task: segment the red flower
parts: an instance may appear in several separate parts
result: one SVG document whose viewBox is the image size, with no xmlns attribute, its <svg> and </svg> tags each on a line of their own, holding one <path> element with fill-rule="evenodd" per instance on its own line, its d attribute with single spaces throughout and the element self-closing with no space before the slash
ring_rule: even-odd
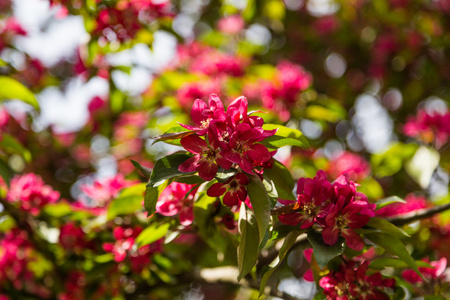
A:
<svg viewBox="0 0 450 300">
<path fill-rule="evenodd" d="M 193 202 L 196 189 L 189 194 L 187 193 L 192 189 L 193 185 L 186 184 L 174 182 L 161 192 L 158 201 L 156 205 L 156 212 L 162 215 L 167 216 L 172 216 L 179 215 L 180 223 L 185 226 L 187 226 L 191 224 L 193 220 Z"/>
<path fill-rule="evenodd" d="M 216 94 L 211 94 L 209 98 L 209 109 L 207 104 L 203 100 L 199 99 L 195 100 L 191 110 L 191 115 L 192 119 L 197 126 L 193 126 L 182 124 L 180 125 L 188 129 L 197 131 L 197 135 L 205 135 L 210 125 L 210 121 L 222 121 L 226 119 L 226 117 L 222 101 L 220 99 Z"/>
<path fill-rule="evenodd" d="M 290 225 L 294 225 L 301 224 L 301 229 L 309 228 L 316 222 L 325 226 L 325 218 L 331 206 L 331 201 L 333 197 L 332 185 L 327 179 L 325 173 L 321 170 L 319 170 L 313 179 L 307 178 L 299 178 L 297 186 L 297 194 L 298 212 L 280 215 L 279 218 L 280 222 Z M 280 200 L 281 203 L 286 204 L 290 203 L 290 201 Z"/>
<path fill-rule="evenodd" d="M 374 216 L 375 204 L 370 204 L 366 201 L 361 200 L 352 202 L 345 205 L 345 198 L 341 196 L 336 204 L 332 208 L 326 218 L 326 226 L 322 233 L 323 238 L 325 243 L 329 245 L 334 245 L 337 241 L 340 233 L 344 237 L 348 246 L 357 251 L 362 250 L 365 244 L 360 236 L 353 229 L 359 228 L 367 224 L 370 218 Z"/>
<path fill-rule="evenodd" d="M 385 288 L 393 288 L 395 285 L 395 279 L 383 279 L 381 273 L 376 272 L 369 276 L 366 275 L 369 264 L 366 260 L 358 266 L 355 261 L 349 261 L 342 265 L 338 271 L 332 271 L 327 275 L 320 279 L 319 284 L 324 290 L 324 294 L 328 297 L 325 299 L 351 299 L 374 300 L 389 300 L 388 296 L 384 291 Z"/>
<path fill-rule="evenodd" d="M 216 174 L 218 170 L 218 164 L 225 169 L 229 169 L 232 163 L 227 160 L 223 159 L 222 155 L 219 153 L 219 149 L 214 149 L 210 144 L 209 146 L 205 140 L 196 135 L 191 135 L 183 138 L 180 141 L 183 147 L 190 152 L 196 154 L 192 157 L 188 159 L 183 163 L 178 168 L 180 172 L 184 172 L 188 173 L 198 171 L 200 177 L 205 180 L 208 181 L 212 180 Z"/>
<path fill-rule="evenodd" d="M 418 268 L 421 273 L 427 281 L 436 281 L 440 279 L 445 281 L 445 277 L 444 273 L 446 269 L 447 265 L 447 258 L 443 257 L 437 261 L 430 262 L 428 259 L 423 259 L 430 264 L 431 268 L 425 267 L 420 267 Z M 413 284 L 423 283 L 423 279 L 413 270 L 405 270 L 402 274 L 403 278 L 407 281 Z"/>
<path fill-rule="evenodd" d="M 211 197 L 218 197 L 226 193 L 223 199 L 223 203 L 228 206 L 232 207 L 236 205 L 241 201 L 245 201 L 247 197 L 247 191 L 244 186 L 249 184 L 249 180 L 244 173 L 238 173 L 230 178 L 224 183 L 216 183 L 211 186 L 207 191 L 207 195 Z"/>
</svg>

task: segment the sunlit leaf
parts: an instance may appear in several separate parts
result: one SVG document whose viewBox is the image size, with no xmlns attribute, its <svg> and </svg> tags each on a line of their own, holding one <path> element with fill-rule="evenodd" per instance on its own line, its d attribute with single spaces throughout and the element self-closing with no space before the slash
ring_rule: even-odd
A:
<svg viewBox="0 0 450 300">
<path fill-rule="evenodd" d="M 160 223 L 153 223 L 147 227 L 137 236 L 136 241 L 139 247 L 150 244 L 164 237 L 168 231 L 170 224 L 168 223 L 158 224 Z"/>
<path fill-rule="evenodd" d="M 16 99 L 21 100 L 26 103 L 32 105 L 35 109 L 39 109 L 39 105 L 33 93 L 26 87 L 22 84 L 16 80 L 6 76 L 0 76 L 0 100 L 7 100 Z"/>
</svg>

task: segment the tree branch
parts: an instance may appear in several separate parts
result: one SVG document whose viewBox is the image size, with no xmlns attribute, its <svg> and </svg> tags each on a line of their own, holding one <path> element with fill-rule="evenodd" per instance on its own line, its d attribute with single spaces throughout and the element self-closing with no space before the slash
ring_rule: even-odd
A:
<svg viewBox="0 0 450 300">
<path fill-rule="evenodd" d="M 386 218 L 388 221 L 395 225 L 400 226 L 408 224 L 419 220 L 428 218 L 433 216 L 437 214 L 450 209 L 450 203 L 446 203 L 448 204 L 439 205 L 426 209 L 424 209 L 403 215 L 391 218 Z"/>
</svg>

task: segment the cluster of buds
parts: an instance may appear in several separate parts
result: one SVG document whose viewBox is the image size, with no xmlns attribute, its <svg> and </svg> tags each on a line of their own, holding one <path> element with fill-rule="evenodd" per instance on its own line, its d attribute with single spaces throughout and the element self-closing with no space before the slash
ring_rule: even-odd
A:
<svg viewBox="0 0 450 300">
<path fill-rule="evenodd" d="M 288 225 L 300 225 L 301 229 L 309 228 L 316 224 L 323 229 L 322 236 L 325 243 L 329 245 L 334 245 L 337 241 L 340 235 L 344 237 L 348 246 L 357 251 L 362 250 L 365 244 L 359 234 L 353 230 L 366 225 L 371 217 L 375 216 L 375 211 L 376 205 L 369 203 L 367 197 L 363 194 L 355 191 L 357 184 L 349 180 L 347 175 L 342 175 L 333 183 L 329 182 L 324 171 L 320 170 L 313 179 L 307 178 L 300 178 L 297 187 L 297 201 L 279 200 L 285 206 L 275 209 L 273 214 L 278 215 L 279 221 Z"/>
<path fill-rule="evenodd" d="M 248 106 L 247 99 L 242 96 L 233 101 L 225 112 L 223 104 L 217 95 L 213 94 L 209 96 L 209 106 L 203 101 L 198 99 L 194 102 L 191 113 L 195 126 L 180 124 L 184 127 L 192 131 L 192 134 L 183 137 L 180 142 L 184 148 L 194 155 L 179 166 L 179 171 L 188 173 L 197 172 L 202 179 L 209 181 L 215 177 L 220 167 L 226 170 L 234 169 L 238 172 L 221 186 L 212 186 L 209 195 L 214 196 L 227 193 L 227 204 L 231 206 L 237 204 L 238 200 L 244 201 L 247 193 L 242 190 L 242 186 L 250 183 L 245 173 L 254 175 L 254 169 L 268 163 L 273 158 L 267 147 L 259 142 L 275 134 L 276 130 L 264 130 L 262 126 L 264 122 L 262 118 L 257 116 L 252 116 L 247 112 Z"/>
</svg>

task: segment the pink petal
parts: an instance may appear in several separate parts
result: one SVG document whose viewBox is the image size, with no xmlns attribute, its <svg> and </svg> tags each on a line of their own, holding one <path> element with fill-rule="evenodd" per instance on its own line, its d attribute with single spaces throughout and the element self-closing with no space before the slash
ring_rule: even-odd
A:
<svg viewBox="0 0 450 300">
<path fill-rule="evenodd" d="M 183 137 L 180 141 L 180 142 L 185 149 L 192 153 L 198 154 L 203 152 L 209 149 L 205 140 L 201 138 L 197 135 L 188 135 L 190 136 Z"/>
<path fill-rule="evenodd" d="M 255 144 L 250 146 L 250 151 L 249 149 L 246 153 L 253 161 L 260 162 L 264 162 L 270 160 L 271 156 L 269 151 L 268 150 L 264 145 L 260 144 Z"/>
<path fill-rule="evenodd" d="M 201 126 L 202 121 L 205 121 L 205 116 L 203 115 L 203 111 L 206 109 L 208 109 L 208 105 L 202 100 L 201 99 L 197 99 L 193 104 L 191 111 L 191 116 L 194 123 L 200 126 Z"/>
<path fill-rule="evenodd" d="M 200 177 L 206 181 L 209 181 L 213 179 L 216 174 L 218 170 L 218 168 L 217 164 L 213 161 L 205 159 L 203 159 L 199 162 L 198 169 L 198 173 Z"/>
<path fill-rule="evenodd" d="M 365 244 L 360 235 L 351 229 L 343 229 L 341 235 L 345 238 L 347 246 L 356 251 L 360 251 L 364 248 Z"/>
<path fill-rule="evenodd" d="M 232 207 L 238 204 L 239 200 L 238 195 L 237 193 L 234 193 L 230 191 L 226 193 L 223 199 L 223 203 L 228 206 L 231 207 Z"/>
<path fill-rule="evenodd" d="M 339 236 L 340 230 L 338 227 L 334 226 L 332 227 L 325 227 L 322 232 L 322 236 L 325 243 L 329 245 L 333 245 L 336 244 L 337 241 Z"/>
<path fill-rule="evenodd" d="M 214 183 L 207 191 L 207 195 L 210 197 L 217 197 L 223 195 L 227 190 L 227 186 L 221 183 Z"/>
<path fill-rule="evenodd" d="M 183 163 L 179 165 L 178 170 L 181 172 L 187 173 L 194 172 L 197 170 L 199 160 L 201 159 L 201 155 L 199 154 L 196 155 L 188 159 Z"/>
</svg>

